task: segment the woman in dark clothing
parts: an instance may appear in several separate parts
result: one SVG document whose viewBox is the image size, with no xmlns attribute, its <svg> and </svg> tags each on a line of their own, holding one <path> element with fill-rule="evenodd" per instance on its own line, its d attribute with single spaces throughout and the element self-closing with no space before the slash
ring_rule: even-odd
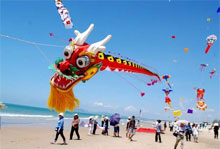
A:
<svg viewBox="0 0 220 149">
<path fill-rule="evenodd" d="M 74 130 L 76 133 L 78 141 L 79 139 L 80 141 L 80 136 L 78 131 L 79 129 L 79 124 L 80 120 L 77 113 L 76 115 L 75 113 L 74 117 L 74 121 L 73 119 L 72 124 L 70 135 L 70 139 L 71 141 L 73 136 Z"/>
<path fill-rule="evenodd" d="M 108 131 L 109 121 L 108 117 L 105 117 L 105 130 L 104 134 L 108 135 Z"/>
<path fill-rule="evenodd" d="M 214 138 L 217 139 L 218 139 L 218 133 L 219 127 L 220 126 L 216 125 L 214 127 Z"/>
</svg>

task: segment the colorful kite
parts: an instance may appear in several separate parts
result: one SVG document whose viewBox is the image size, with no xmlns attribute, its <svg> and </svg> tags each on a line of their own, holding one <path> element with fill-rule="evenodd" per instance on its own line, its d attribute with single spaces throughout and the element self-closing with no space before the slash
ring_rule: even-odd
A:
<svg viewBox="0 0 220 149">
<path fill-rule="evenodd" d="M 149 86 L 153 85 L 158 82 L 158 80 L 152 80 L 151 78 L 151 82 L 146 84 Z"/>
<path fill-rule="evenodd" d="M 210 48 L 214 43 L 217 39 L 218 38 L 214 35 L 210 35 L 206 38 L 207 42 L 207 47 L 205 51 L 206 55 L 207 54 Z"/>
<path fill-rule="evenodd" d="M 162 92 L 163 90 L 166 95 L 167 97 L 171 91 L 172 92 L 173 91 L 167 88 L 162 90 Z"/>
<path fill-rule="evenodd" d="M 197 89 L 197 100 L 199 100 L 203 99 L 205 91 L 205 89 Z"/>
<path fill-rule="evenodd" d="M 204 71 L 205 69 L 208 65 L 209 64 L 200 64 L 200 71 Z"/>
<path fill-rule="evenodd" d="M 171 101 L 171 100 L 167 95 L 165 98 L 165 103 L 167 103 L 168 104 L 170 108 L 172 108 Z"/>
<path fill-rule="evenodd" d="M 217 14 L 218 13 L 220 12 L 220 6 L 217 10 Z"/>
<path fill-rule="evenodd" d="M 187 48 L 185 48 L 184 51 L 187 52 L 190 50 Z"/>
<path fill-rule="evenodd" d="M 206 102 L 201 100 L 197 102 L 197 106 L 196 107 L 200 110 L 206 111 L 205 110 L 207 107 L 206 103 L 204 103 Z"/>
<path fill-rule="evenodd" d="M 204 96 L 205 90 L 203 89 L 197 89 L 197 106 L 196 106 L 200 111 L 202 109 L 204 112 L 207 107 L 207 104 L 206 106 Z"/>
<path fill-rule="evenodd" d="M 161 77 L 161 78 L 165 80 L 168 86 L 171 88 L 171 86 L 169 82 L 168 81 L 169 77 L 170 78 L 172 77 L 169 75 L 165 75 Z"/>
<path fill-rule="evenodd" d="M 72 89 L 75 85 L 81 81 L 85 82 L 91 78 L 99 71 L 107 70 L 112 71 L 117 71 L 144 74 L 160 81 L 160 77 L 155 73 L 135 63 L 109 55 L 102 53 L 107 48 L 104 46 L 110 39 L 112 35 L 108 35 L 104 40 L 91 44 L 85 43 L 85 41 L 95 26 L 92 24 L 85 32 L 81 33 L 75 30 L 76 38 L 72 40 L 68 46 L 66 46 L 63 52 L 65 60 L 60 58 L 52 65 L 48 68 L 55 71 L 55 74 L 51 78 L 50 82 L 51 86 L 50 94 L 48 100 L 48 105 L 51 110 L 54 109 L 58 112 L 63 112 L 67 110 L 71 111 L 75 108 L 79 106 L 79 100 L 75 98 Z M 145 93 L 141 93 L 142 97 Z"/>
<path fill-rule="evenodd" d="M 187 112 L 189 114 L 193 114 L 193 109 L 188 109 Z"/>
<path fill-rule="evenodd" d="M 63 6 L 65 5 L 63 5 L 61 0 L 55 0 L 55 4 L 57 8 L 58 12 L 60 15 L 62 21 L 65 26 L 66 29 L 69 29 L 73 28 L 73 24 L 68 10 Z"/>
<path fill-rule="evenodd" d="M 175 110 L 177 111 L 173 111 L 173 115 L 174 117 L 178 117 L 182 115 L 181 110 Z"/>
<path fill-rule="evenodd" d="M 216 71 L 216 69 L 214 67 L 210 73 L 210 79 L 212 79 L 212 77 Z"/>
</svg>

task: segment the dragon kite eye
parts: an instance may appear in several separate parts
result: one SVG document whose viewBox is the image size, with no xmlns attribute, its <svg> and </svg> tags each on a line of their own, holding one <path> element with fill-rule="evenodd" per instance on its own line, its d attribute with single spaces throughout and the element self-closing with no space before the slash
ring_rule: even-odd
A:
<svg viewBox="0 0 220 149">
<path fill-rule="evenodd" d="M 70 46 L 66 46 L 63 52 L 65 58 L 68 59 L 71 57 L 73 50 L 74 49 Z"/>
<path fill-rule="evenodd" d="M 87 67 L 90 63 L 90 60 L 88 56 L 82 56 L 78 58 L 77 57 L 76 64 L 79 68 L 83 68 Z"/>
</svg>

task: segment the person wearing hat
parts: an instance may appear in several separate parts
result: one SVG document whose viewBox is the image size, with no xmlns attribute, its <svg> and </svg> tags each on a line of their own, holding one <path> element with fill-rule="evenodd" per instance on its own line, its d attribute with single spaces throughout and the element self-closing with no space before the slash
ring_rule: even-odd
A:
<svg viewBox="0 0 220 149">
<path fill-rule="evenodd" d="M 176 142 L 174 146 L 174 149 L 176 149 L 180 141 L 181 143 L 181 149 L 183 149 L 184 145 L 184 140 L 185 128 L 185 124 L 184 123 L 180 123 L 179 127 L 177 124 L 175 131 L 176 135 L 177 133 L 176 138 Z"/>
<path fill-rule="evenodd" d="M 63 144 L 63 145 L 67 145 L 65 137 L 63 133 L 64 127 L 64 114 L 63 113 L 59 113 L 58 117 L 59 115 L 59 118 L 56 129 L 55 132 L 56 130 L 56 135 L 54 140 L 55 141 L 51 143 L 54 144 L 55 144 L 57 140 L 59 135 L 61 135 L 62 138 L 64 143 Z"/>
<path fill-rule="evenodd" d="M 129 124 L 131 119 L 130 115 L 127 120 L 126 129 L 126 137 L 128 137 L 129 128 Z"/>
<path fill-rule="evenodd" d="M 159 143 L 161 143 L 161 134 L 160 136 L 162 128 L 161 124 L 161 120 L 157 120 L 158 124 L 157 122 L 156 127 L 155 141 L 156 143 L 158 140 L 158 136 L 159 138 Z"/>
<path fill-rule="evenodd" d="M 79 130 L 79 126 L 80 120 L 78 114 L 76 114 L 75 113 L 74 118 L 72 122 L 72 125 L 70 135 L 70 139 L 71 141 L 73 136 L 74 130 L 76 133 L 78 141 L 79 139 L 80 141 L 80 136 L 78 130 Z"/>
</svg>

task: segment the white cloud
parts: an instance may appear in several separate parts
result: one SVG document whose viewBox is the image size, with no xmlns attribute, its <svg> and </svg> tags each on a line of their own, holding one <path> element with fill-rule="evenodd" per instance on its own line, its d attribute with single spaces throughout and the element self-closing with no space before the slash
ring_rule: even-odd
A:
<svg viewBox="0 0 220 149">
<path fill-rule="evenodd" d="M 99 107 L 107 108 L 112 109 L 117 109 L 119 107 L 117 106 L 113 106 L 105 104 L 101 102 L 96 102 L 95 101 L 94 106 Z"/>
<path fill-rule="evenodd" d="M 137 112 L 139 110 L 133 106 L 130 105 L 130 106 L 125 107 L 124 110 L 126 112 Z"/>
<path fill-rule="evenodd" d="M 95 102 L 94 105 L 99 107 L 103 107 L 105 105 L 101 102 Z"/>
<path fill-rule="evenodd" d="M 207 112 L 215 112 L 215 110 L 213 109 L 206 109 Z"/>
</svg>

